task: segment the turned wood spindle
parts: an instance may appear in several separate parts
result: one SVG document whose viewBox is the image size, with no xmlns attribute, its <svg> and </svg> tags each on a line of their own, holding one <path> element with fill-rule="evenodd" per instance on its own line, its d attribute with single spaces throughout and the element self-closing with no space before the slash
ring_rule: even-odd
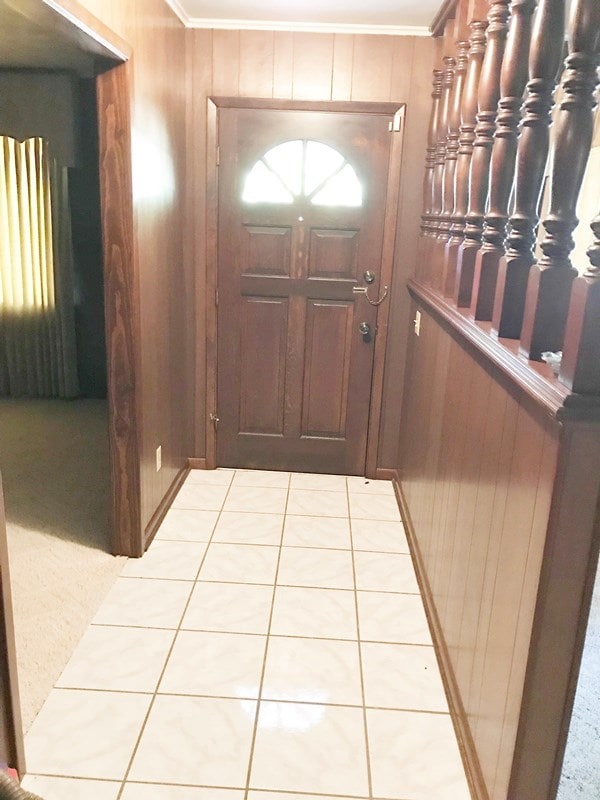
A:
<svg viewBox="0 0 600 800">
<path fill-rule="evenodd" d="M 500 98 L 500 76 L 508 30 L 509 0 L 490 0 L 490 9 L 488 14 L 487 45 L 483 63 L 478 95 L 478 110 L 473 153 L 470 166 L 469 185 L 469 202 L 465 228 L 465 237 L 458 254 L 455 287 L 455 301 L 459 307 L 470 306 L 476 254 L 480 247 L 489 185 L 489 171 L 498 102 Z"/>
<path fill-rule="evenodd" d="M 432 221 L 430 225 L 430 236 L 435 238 L 439 230 L 440 218 L 443 200 L 443 180 L 445 165 L 448 131 L 448 120 L 456 59 L 451 56 L 444 56 L 443 60 L 444 66 L 442 82 L 442 94 L 440 102 L 440 109 L 433 178 L 432 203 Z"/>
<path fill-rule="evenodd" d="M 590 260 L 590 265 L 584 274 L 574 280 L 567 319 L 560 375 L 560 380 L 573 392 L 584 394 L 600 394 L 600 333 L 599 329 L 600 311 L 600 214 L 592 221 L 591 226 L 595 240 L 586 252 Z"/>
<path fill-rule="evenodd" d="M 521 118 L 521 109 L 528 76 L 528 63 L 532 25 L 532 17 L 537 0 L 513 0 L 511 7 L 511 17 L 500 81 L 501 98 L 499 102 L 491 159 L 489 199 L 489 208 L 485 216 L 482 238 L 484 244 L 477 254 L 470 311 L 476 320 L 491 320 L 500 259 L 504 254 L 504 244 L 508 220 L 510 196 L 514 178 L 519 123 Z"/>
<path fill-rule="evenodd" d="M 538 218 L 538 212 L 549 149 L 551 117 L 554 93 L 562 64 L 564 32 L 565 0 L 540 0 L 534 21 L 529 64 L 529 78 L 517 154 L 515 181 L 514 209 L 510 220 L 505 257 L 500 260 L 493 315 L 492 329 L 501 337 L 519 339 L 521 334 L 527 282 L 530 268 L 534 262 L 534 249 Z"/>
<path fill-rule="evenodd" d="M 443 289 L 445 296 L 451 296 L 454 288 L 458 250 L 463 241 L 466 217 L 468 210 L 469 172 L 475 134 L 478 89 L 486 44 L 485 32 L 487 25 L 487 21 L 474 21 L 470 24 L 471 32 L 465 83 L 461 107 L 461 119 L 455 175 L 454 202 L 449 233 L 450 237 L 445 247 L 443 272 L 445 277 Z"/>
<path fill-rule="evenodd" d="M 543 221 L 545 233 L 541 246 L 543 257 L 530 270 L 527 288 L 521 345 L 521 352 L 532 360 L 539 360 L 543 351 L 557 351 L 562 349 L 563 339 L 572 283 L 577 273 L 570 262 L 570 254 L 574 246 L 572 233 L 577 224 L 576 207 L 592 142 L 600 44 L 600 2 L 596 0 L 573 0 L 569 25 L 569 51 L 562 80 L 563 98 L 556 121 L 551 176 L 551 196 L 549 213 Z"/>
<path fill-rule="evenodd" d="M 425 164 L 425 173 L 423 187 L 423 209 L 421 230 L 423 235 L 427 233 L 433 210 L 432 205 L 433 179 L 440 112 L 440 101 L 442 93 L 442 84 L 443 70 L 433 69 L 432 104 L 428 135 Z"/>
<path fill-rule="evenodd" d="M 458 41 L 457 46 L 457 56 L 452 90 L 449 107 L 446 146 L 446 154 L 442 185 L 442 207 L 439 219 L 437 241 L 432 252 L 432 260 L 435 274 L 440 275 L 440 280 L 436 282 L 443 292 L 443 280 L 441 276 L 443 271 L 444 249 L 449 237 L 454 200 L 455 173 L 458 155 L 462 99 L 466 75 L 469 46 L 469 41 Z"/>
</svg>

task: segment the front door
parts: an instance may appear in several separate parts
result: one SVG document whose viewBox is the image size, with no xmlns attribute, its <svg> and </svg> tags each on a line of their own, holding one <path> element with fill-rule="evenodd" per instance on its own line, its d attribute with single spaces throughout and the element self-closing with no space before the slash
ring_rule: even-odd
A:
<svg viewBox="0 0 600 800">
<path fill-rule="evenodd" d="M 362 113 L 222 108 L 219 121 L 218 336 L 218 403 L 217 464 L 224 466 L 364 475 L 378 307 L 368 301 L 378 299 L 390 146 L 390 116 Z"/>
</svg>

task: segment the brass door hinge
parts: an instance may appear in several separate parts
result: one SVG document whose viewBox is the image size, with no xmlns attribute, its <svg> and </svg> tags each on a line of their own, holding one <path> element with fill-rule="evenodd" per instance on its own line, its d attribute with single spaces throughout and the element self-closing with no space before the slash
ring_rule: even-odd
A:
<svg viewBox="0 0 600 800">
<path fill-rule="evenodd" d="M 219 418 L 216 413 L 212 412 L 209 415 L 210 420 L 214 426 L 215 430 L 218 428 Z"/>
</svg>

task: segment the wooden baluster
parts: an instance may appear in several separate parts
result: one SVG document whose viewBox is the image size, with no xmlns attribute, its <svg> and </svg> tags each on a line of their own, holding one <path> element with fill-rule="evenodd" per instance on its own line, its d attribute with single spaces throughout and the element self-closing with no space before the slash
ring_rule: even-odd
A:
<svg viewBox="0 0 600 800">
<path fill-rule="evenodd" d="M 484 21 L 473 21 L 470 26 L 471 32 L 466 77 L 461 110 L 461 119 L 455 175 L 454 204 L 449 232 L 450 237 L 445 248 L 443 272 L 445 277 L 443 291 L 446 296 L 452 296 L 454 289 L 458 251 L 463 241 L 469 194 L 469 171 L 473 149 L 477 110 L 477 96 L 486 43 L 485 31 L 488 23 Z"/>
<path fill-rule="evenodd" d="M 451 98 L 449 107 L 445 163 L 442 186 L 442 207 L 438 225 L 437 240 L 432 253 L 434 273 L 440 277 L 436 282 L 436 287 L 444 291 L 445 279 L 443 274 L 444 254 L 445 246 L 449 238 L 452 212 L 454 207 L 454 192 L 456 167 L 458 154 L 462 99 L 465 82 L 469 45 L 469 41 L 458 41 L 457 46 L 457 56 Z"/>
<path fill-rule="evenodd" d="M 540 0 L 534 21 L 529 67 L 529 79 L 517 155 L 514 210 L 510 222 L 506 256 L 500 262 L 493 316 L 492 329 L 501 337 L 518 339 L 521 334 L 527 282 L 530 268 L 535 261 L 533 252 L 538 218 L 538 211 L 549 148 L 549 131 L 554 92 L 562 64 L 564 32 L 565 0 Z"/>
<path fill-rule="evenodd" d="M 539 262 L 531 268 L 527 288 L 521 344 L 521 352 L 532 360 L 539 360 L 543 350 L 557 351 L 562 349 L 563 339 L 572 283 L 577 274 L 570 261 L 570 254 L 574 246 L 571 234 L 577 223 L 575 210 L 592 142 L 595 102 L 595 91 L 597 86 L 600 40 L 600 2 L 596 0 L 573 0 L 569 25 L 569 51 L 562 80 L 563 96 L 556 122 L 551 177 L 551 191 L 550 210 L 543 222 L 545 234 L 541 247 L 544 254 Z"/>
<path fill-rule="evenodd" d="M 424 249 L 424 237 L 429 236 L 429 227 L 432 221 L 433 209 L 432 205 L 433 185 L 433 177 L 440 113 L 440 100 L 442 92 L 442 81 L 443 71 L 439 69 L 433 69 L 432 103 L 425 163 L 425 173 L 423 187 L 423 209 L 421 229 L 421 238 L 419 245 L 417 264 L 417 277 L 421 279 L 424 266 L 423 261 Z"/>
<path fill-rule="evenodd" d="M 528 76 L 528 61 L 531 38 L 532 18 L 537 0 L 513 0 L 511 7 L 511 17 L 500 82 L 501 92 L 491 157 L 489 208 L 485 216 L 483 232 L 483 246 L 478 252 L 475 267 L 471 305 L 471 312 L 476 320 L 491 320 L 500 259 L 504 254 L 504 244 L 508 220 L 510 195 L 514 179 L 519 124 L 521 117 L 521 108 Z"/>
<path fill-rule="evenodd" d="M 508 29 L 509 7 L 509 0 L 490 0 L 490 9 L 488 14 L 487 45 L 483 63 L 478 96 L 478 110 L 473 153 L 470 166 L 469 187 L 469 209 L 466 217 L 465 238 L 459 249 L 457 264 L 455 288 L 455 301 L 459 307 L 470 306 L 476 254 L 480 247 L 489 183 L 489 169 L 498 102 L 500 98 L 500 76 Z"/>
<path fill-rule="evenodd" d="M 448 120 L 456 59 L 451 56 L 443 56 L 444 67 L 442 82 L 442 93 L 440 104 L 439 124 L 433 178 L 432 205 L 432 216 L 429 231 L 430 240 L 425 255 L 428 261 L 427 270 L 430 277 L 430 282 L 433 283 L 434 270 L 432 260 L 435 246 L 434 241 L 438 236 L 443 200 L 443 187 L 448 130 Z"/>
<path fill-rule="evenodd" d="M 587 251 L 591 264 L 583 276 L 574 279 L 567 320 L 560 375 L 560 380 L 573 392 L 585 394 L 600 394 L 600 332 L 599 328 L 600 312 L 600 214 L 590 223 L 594 236 L 594 242 Z"/>
</svg>

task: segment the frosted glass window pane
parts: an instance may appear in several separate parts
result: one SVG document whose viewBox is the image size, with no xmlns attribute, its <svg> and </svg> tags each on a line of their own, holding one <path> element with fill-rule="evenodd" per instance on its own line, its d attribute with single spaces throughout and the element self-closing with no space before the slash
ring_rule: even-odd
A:
<svg viewBox="0 0 600 800">
<path fill-rule="evenodd" d="M 340 172 L 332 177 L 312 198 L 312 204 L 316 205 L 335 206 L 358 207 L 362 206 L 362 188 L 357 177 L 356 173 L 350 164 L 346 164 Z"/>
<path fill-rule="evenodd" d="M 319 142 L 308 140 L 306 150 L 304 181 L 304 194 L 309 197 L 324 181 L 341 167 L 344 162 L 344 157 L 337 151 L 329 146 Z"/>
<path fill-rule="evenodd" d="M 276 175 L 265 165 L 263 161 L 259 161 L 253 167 L 246 180 L 242 196 L 243 201 L 249 203 L 265 203 L 292 204 L 294 199 L 292 195 L 285 187 Z"/>
<path fill-rule="evenodd" d="M 302 180 L 303 142 L 300 140 L 285 142 L 273 148 L 264 156 L 264 160 L 272 170 L 276 173 L 295 196 L 300 195 L 302 190 Z"/>
</svg>

